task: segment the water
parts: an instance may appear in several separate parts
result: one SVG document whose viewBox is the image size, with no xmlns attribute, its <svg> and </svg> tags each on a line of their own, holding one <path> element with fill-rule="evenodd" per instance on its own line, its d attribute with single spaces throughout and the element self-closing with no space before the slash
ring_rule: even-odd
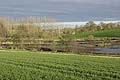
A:
<svg viewBox="0 0 120 80">
<path fill-rule="evenodd" d="M 71 21 L 74 22 L 82 21 L 97 20 L 119 20 L 120 18 L 120 4 L 119 6 L 120 0 L 88 0 L 0 0 L 0 16 L 7 16 L 15 18 L 18 18 L 30 16 L 43 16 L 41 17 L 45 16 L 50 18 L 54 18 L 58 21 L 67 22 Z"/>
<path fill-rule="evenodd" d="M 96 49 L 95 53 L 103 53 L 116 54 L 120 54 L 120 49 L 115 49 L 103 48 L 99 48 L 101 49 Z"/>
</svg>

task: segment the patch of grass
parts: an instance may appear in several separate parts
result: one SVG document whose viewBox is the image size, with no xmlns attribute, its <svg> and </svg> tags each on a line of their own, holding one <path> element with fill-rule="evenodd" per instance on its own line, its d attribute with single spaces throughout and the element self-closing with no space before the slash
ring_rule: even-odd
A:
<svg viewBox="0 0 120 80">
<path fill-rule="evenodd" d="M 89 32 L 78 33 L 74 35 L 66 36 L 66 38 L 80 39 L 81 38 L 88 38 L 88 36 L 92 35 L 97 38 L 111 38 L 115 37 L 120 38 L 120 29 L 115 29 L 111 30 L 105 30 L 101 31 Z"/>
<path fill-rule="evenodd" d="M 38 52 L 20 51 L 0 51 L 0 80 L 104 80 L 120 80 L 120 58 L 115 58 L 97 57 L 93 57 L 86 55 L 73 55 L 55 54 L 43 52 Z"/>
</svg>

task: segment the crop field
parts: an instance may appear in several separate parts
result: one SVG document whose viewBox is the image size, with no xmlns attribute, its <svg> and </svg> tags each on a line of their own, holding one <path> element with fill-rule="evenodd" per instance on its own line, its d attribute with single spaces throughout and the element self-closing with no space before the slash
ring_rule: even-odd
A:
<svg viewBox="0 0 120 80">
<path fill-rule="evenodd" d="M 0 80 L 120 80 L 120 58 L 106 57 L 93 56 L 85 55 L 73 55 L 58 53 L 59 54 L 53 53 L 55 54 L 48 52 L 38 52 L 20 51 L 12 51 L 4 50 L 6 51 L 1 50 L 0 53 Z"/>
<path fill-rule="evenodd" d="M 69 39 L 69 37 L 72 38 L 78 38 L 76 39 L 82 38 L 86 38 L 91 35 L 92 35 L 98 38 L 102 38 L 106 37 L 109 38 L 116 37 L 120 38 L 120 29 L 114 29 L 112 30 L 105 30 L 101 31 L 89 32 L 77 33 L 78 34 L 68 36 Z"/>
</svg>

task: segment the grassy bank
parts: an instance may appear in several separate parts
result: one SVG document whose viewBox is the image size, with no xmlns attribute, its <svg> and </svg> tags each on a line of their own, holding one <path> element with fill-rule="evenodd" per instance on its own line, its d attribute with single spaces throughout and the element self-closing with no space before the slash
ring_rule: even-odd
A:
<svg viewBox="0 0 120 80">
<path fill-rule="evenodd" d="M 67 38 L 75 39 L 88 38 L 88 36 L 92 35 L 97 38 L 120 38 L 120 29 L 114 29 L 112 30 L 105 30 L 101 31 L 89 32 L 77 33 L 73 35 L 68 36 L 65 38 L 69 37 Z"/>
<path fill-rule="evenodd" d="M 2 51 L 4 50 L 0 51 L 0 79 L 8 80 L 12 79 L 10 80 L 104 80 L 119 80 L 120 78 L 120 58 L 104 57 L 99 57 L 84 55 L 75 55 L 59 54 L 55 54 L 44 52 L 37 52 L 19 51 Z"/>
</svg>

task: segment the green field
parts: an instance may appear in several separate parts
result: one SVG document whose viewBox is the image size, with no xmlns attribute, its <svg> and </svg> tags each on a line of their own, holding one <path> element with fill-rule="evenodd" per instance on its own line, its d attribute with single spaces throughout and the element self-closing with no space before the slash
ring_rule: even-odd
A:
<svg viewBox="0 0 120 80">
<path fill-rule="evenodd" d="M 120 58 L 101 57 L 85 55 L 70 55 L 59 53 L 60 54 L 55 54 L 44 52 L 37 52 L 19 51 L 0 51 L 0 80 L 120 80 Z"/>
<path fill-rule="evenodd" d="M 68 36 L 68 38 L 72 38 L 73 40 L 73 38 L 77 39 L 82 38 L 86 38 L 91 35 L 92 35 L 97 38 L 111 38 L 115 37 L 120 38 L 120 29 L 114 29 L 112 30 L 105 30 L 101 31 L 89 32 L 77 33 L 78 34 Z"/>
</svg>

